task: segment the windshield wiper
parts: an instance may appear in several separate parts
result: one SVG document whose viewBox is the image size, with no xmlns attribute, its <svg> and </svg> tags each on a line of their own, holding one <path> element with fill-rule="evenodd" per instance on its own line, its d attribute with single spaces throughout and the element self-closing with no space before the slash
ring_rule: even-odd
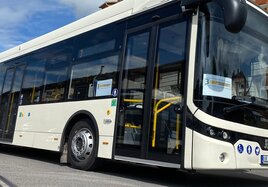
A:
<svg viewBox="0 0 268 187">
<path fill-rule="evenodd" d="M 254 105 L 256 101 L 256 97 L 246 96 L 234 96 L 232 99 L 239 102 L 244 103 L 240 105 L 237 105 L 229 107 L 225 107 L 223 110 L 224 113 L 229 113 L 240 109 L 251 105 Z M 264 107 L 266 108 L 267 107 L 263 106 Z"/>
</svg>

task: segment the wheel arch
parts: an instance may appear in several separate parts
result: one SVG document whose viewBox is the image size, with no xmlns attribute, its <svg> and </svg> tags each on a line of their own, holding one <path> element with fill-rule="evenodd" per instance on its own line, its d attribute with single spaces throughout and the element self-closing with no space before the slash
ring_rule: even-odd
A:
<svg viewBox="0 0 268 187">
<path fill-rule="evenodd" d="M 94 128 L 96 135 L 97 145 L 98 145 L 99 135 L 99 131 L 98 126 L 96 120 L 92 114 L 88 111 L 84 110 L 80 110 L 75 113 L 70 117 L 65 125 L 62 135 L 60 147 L 60 152 L 62 153 L 63 151 L 65 142 L 68 142 L 68 138 L 71 131 L 76 122 L 77 122 L 84 119 L 89 120 L 89 126 L 90 124 L 92 128 Z M 98 146 L 97 147 L 97 152 L 98 150 Z"/>
</svg>

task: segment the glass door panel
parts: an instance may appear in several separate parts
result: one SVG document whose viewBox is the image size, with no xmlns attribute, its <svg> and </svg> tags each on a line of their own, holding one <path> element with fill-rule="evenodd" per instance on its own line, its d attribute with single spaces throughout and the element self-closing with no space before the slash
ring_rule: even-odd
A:
<svg viewBox="0 0 268 187">
<path fill-rule="evenodd" d="M 148 54 L 150 31 L 141 31 L 143 32 L 133 33 L 128 35 L 125 58 L 125 62 L 123 74 L 122 83 L 120 103 L 120 110 L 117 135 L 117 148 L 125 148 L 135 150 L 137 150 L 137 154 L 139 155 L 141 147 L 141 140 L 143 127 L 144 107 L 144 98 L 146 83 L 146 77 L 148 62 Z"/>
<path fill-rule="evenodd" d="M 13 139 L 13 135 L 14 133 L 17 115 L 18 106 L 20 98 L 20 93 L 22 84 L 24 69 L 24 65 L 20 65 L 22 66 L 17 66 L 16 69 L 15 76 L 13 80 L 13 83 L 11 91 L 10 100 L 8 105 L 9 109 L 8 113 L 7 120 L 5 128 L 4 139 L 11 140 Z"/>
<path fill-rule="evenodd" d="M 158 46 L 155 65 L 155 74 L 153 83 L 152 104 L 151 108 L 152 112 L 151 123 L 151 140 L 149 143 L 149 153 L 157 153 L 161 155 L 160 160 L 166 160 L 165 155 L 179 155 L 180 151 L 182 136 L 181 137 L 182 123 L 182 104 L 184 97 L 183 93 L 184 83 L 185 52 L 186 46 L 186 35 L 187 27 L 186 22 L 177 22 L 160 25 L 159 30 L 159 35 Z M 168 157 L 167 160 L 171 161 Z"/>
<path fill-rule="evenodd" d="M 186 56 L 186 45 L 187 21 L 174 20 L 160 25 L 154 24 L 151 29 L 129 34 L 127 40 L 124 65 L 124 69 L 122 77 L 121 91 L 119 108 L 120 110 L 118 118 L 117 127 L 116 155 L 134 157 L 153 160 L 169 162 L 180 163 L 179 157 L 181 153 L 182 138 L 181 134 L 182 130 L 182 111 L 184 96 L 184 76 Z"/>
<path fill-rule="evenodd" d="M 1 121 L 0 128 L 0 138 L 1 140 L 4 136 L 7 123 L 8 118 L 7 117 L 9 113 L 9 103 L 11 99 L 11 88 L 15 72 L 15 68 L 11 68 L 13 69 L 8 69 L 6 72 L 6 74 L 4 82 L 2 95 L 0 109 L 0 123 Z"/>
<path fill-rule="evenodd" d="M 0 138 L 5 141 L 11 141 L 14 133 L 17 114 L 17 110 L 18 106 L 19 98 L 21 87 L 23 77 L 24 65 L 20 66 L 16 66 L 18 67 L 10 69 L 7 70 L 3 88 L 3 92 L 2 96 L 0 109 L 1 115 L 0 119 L 1 123 L 0 128 Z"/>
</svg>

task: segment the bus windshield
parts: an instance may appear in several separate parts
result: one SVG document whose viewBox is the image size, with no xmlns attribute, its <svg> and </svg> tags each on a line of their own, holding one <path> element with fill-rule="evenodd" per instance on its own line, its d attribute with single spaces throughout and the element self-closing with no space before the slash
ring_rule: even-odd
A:
<svg viewBox="0 0 268 187">
<path fill-rule="evenodd" d="M 225 30 L 223 16 L 219 6 L 215 3 L 210 3 L 202 8 L 199 17 L 199 32 L 198 51 L 196 67 L 195 86 L 195 103 L 204 111 L 218 117 L 243 124 L 262 127 L 268 129 L 268 111 L 267 109 L 268 103 L 268 21 L 267 16 L 248 6 L 248 15 L 246 24 L 240 33 L 231 33 Z M 234 109 L 228 111 L 224 109 L 234 107 Z M 235 106 L 241 105 L 241 107 L 235 107 Z"/>
</svg>

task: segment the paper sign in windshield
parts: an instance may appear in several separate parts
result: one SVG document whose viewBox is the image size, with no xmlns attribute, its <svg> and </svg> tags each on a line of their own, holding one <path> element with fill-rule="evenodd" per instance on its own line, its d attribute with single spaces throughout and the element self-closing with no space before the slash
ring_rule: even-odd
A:
<svg viewBox="0 0 268 187">
<path fill-rule="evenodd" d="M 220 76 L 209 74 L 204 74 L 203 81 L 203 95 L 210 96 L 214 96 L 218 97 L 231 99 L 232 97 L 232 79 L 227 77 Z"/>
<path fill-rule="evenodd" d="M 109 79 L 105 80 L 97 81 L 96 96 L 106 96 L 111 95 L 112 85 L 112 79 Z"/>
</svg>

